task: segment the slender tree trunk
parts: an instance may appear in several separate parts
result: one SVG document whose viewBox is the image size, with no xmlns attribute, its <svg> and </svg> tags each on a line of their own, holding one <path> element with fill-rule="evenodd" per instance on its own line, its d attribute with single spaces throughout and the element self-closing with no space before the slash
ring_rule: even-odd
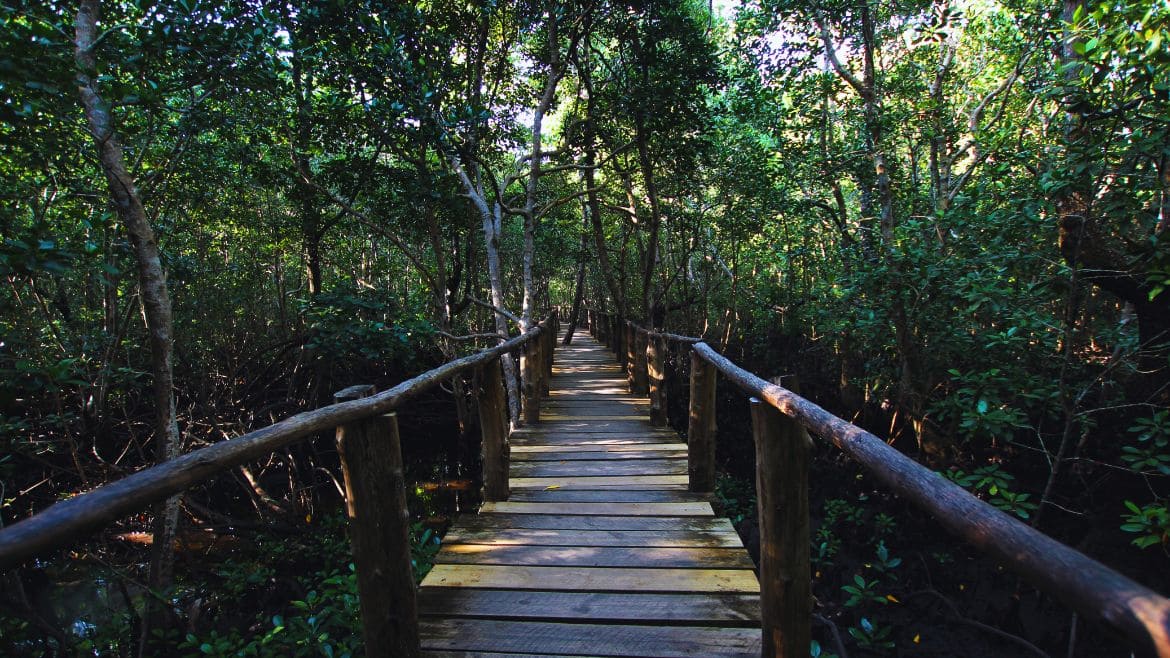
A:
<svg viewBox="0 0 1170 658">
<path fill-rule="evenodd" d="M 76 81 L 90 131 L 98 149 L 101 166 L 108 182 L 111 197 L 120 219 L 125 225 L 136 256 L 141 300 L 150 343 L 155 409 L 156 458 L 161 462 L 177 457 L 181 449 L 181 436 L 177 421 L 172 358 L 173 353 L 172 310 L 158 243 L 149 221 L 135 182 L 125 164 L 122 147 L 108 106 L 99 94 L 95 48 L 100 8 L 98 0 L 81 0 L 75 24 L 75 58 L 78 69 Z M 153 589 L 164 592 L 171 586 L 174 560 L 173 545 L 179 517 L 179 496 L 166 499 L 156 509 L 153 546 L 149 584 Z M 166 622 L 165 612 L 152 597 L 147 597 L 148 609 L 143 619 L 141 653 L 145 654 L 152 629 Z"/>
<path fill-rule="evenodd" d="M 572 338 L 579 321 L 584 294 L 588 252 L 589 211 L 588 204 L 583 204 L 583 225 L 580 241 L 578 256 L 578 264 L 572 305 L 564 338 L 562 342 L 566 346 L 571 344 Z"/>
<path fill-rule="evenodd" d="M 321 243 L 323 236 L 321 210 L 317 203 L 316 191 L 306 179 L 310 175 L 308 151 L 311 134 L 311 81 L 306 81 L 301 56 L 297 54 L 296 33 L 291 18 L 287 18 L 292 46 L 291 71 L 296 105 L 295 118 L 294 165 L 297 171 L 294 194 L 299 205 L 303 257 L 309 295 L 314 296 L 321 292 L 322 282 Z"/>
<path fill-rule="evenodd" d="M 643 125 L 643 118 L 639 116 L 635 123 L 635 138 L 638 154 L 639 165 L 642 172 L 650 207 L 649 228 L 643 262 L 641 308 L 642 317 L 648 320 L 652 317 L 654 278 L 658 257 L 659 236 L 661 228 L 661 209 L 651 155 L 648 136 Z"/>
<path fill-rule="evenodd" d="M 498 309 L 504 309 L 504 296 L 499 254 L 499 234 L 502 224 L 500 207 L 497 202 L 491 210 L 483 211 L 488 208 L 485 201 L 480 197 L 483 207 L 481 211 L 485 236 L 486 253 L 493 306 Z M 503 354 L 500 359 L 504 371 L 509 411 L 513 429 L 522 423 L 519 387 L 516 376 L 516 365 L 510 354 Z M 507 319 L 501 312 L 493 312 L 496 331 L 502 341 L 506 340 L 508 335 Z"/>
<path fill-rule="evenodd" d="M 595 95 L 593 91 L 591 61 L 591 46 L 589 38 L 592 27 L 592 19 L 587 19 L 584 29 L 586 41 L 575 55 L 574 60 L 578 75 L 586 91 L 586 110 L 583 124 L 584 150 L 584 166 L 583 173 L 588 211 L 595 251 L 602 280 L 618 314 L 624 317 L 627 312 L 623 293 L 613 275 L 613 269 L 604 236 L 601 211 L 601 205 L 596 189 L 596 150 Z"/>
</svg>

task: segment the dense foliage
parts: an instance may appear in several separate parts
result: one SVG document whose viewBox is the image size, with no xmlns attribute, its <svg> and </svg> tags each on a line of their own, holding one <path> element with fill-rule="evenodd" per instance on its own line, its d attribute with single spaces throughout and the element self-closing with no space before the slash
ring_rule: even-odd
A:
<svg viewBox="0 0 1170 658">
<path fill-rule="evenodd" d="M 101 2 L 96 39 L 86 51 L 76 2 L 0 2 L 0 485 L 0 525 L 156 461 L 161 374 L 142 250 L 120 195 L 130 180 L 156 238 L 173 312 L 172 388 L 183 451 L 223 441 L 329 399 L 333 391 L 357 382 L 393 383 L 525 326 L 552 304 L 577 310 L 580 300 L 654 326 L 700 336 L 764 376 L 798 373 L 806 395 L 875 431 L 982 499 L 1164 592 L 1170 581 L 1170 110 L 1170 3 L 1148 2 L 754 0 L 738 4 L 675 0 L 353 2 L 160 0 Z M 355 649 L 352 584 L 342 551 L 313 550 L 312 583 L 290 568 L 276 598 L 204 617 L 206 590 L 182 559 L 173 586 L 146 574 L 146 552 L 126 539 L 152 530 L 149 510 L 85 544 L 3 576 L 0 652 L 128 654 L 153 623 L 191 655 L 339 655 Z M 913 653 L 928 631 L 897 610 L 902 598 L 943 598 L 954 618 L 973 620 L 1047 651 L 1065 651 L 1077 635 L 1049 602 L 1034 605 L 990 565 L 981 600 L 951 586 L 977 577 L 965 554 L 824 450 L 815 468 L 851 487 L 815 492 L 818 615 L 838 625 L 851 650 Z M 184 496 L 179 537 L 274 524 L 292 533 L 265 539 L 282 547 L 336 508 L 338 472 L 328 441 L 316 441 L 238 470 Z M 750 524 L 750 447 L 742 401 L 727 392 L 721 417 L 724 503 Z M 99 570 L 120 620 L 96 631 L 54 583 L 75 577 L 78 563 Z M 472 383 L 458 380 L 413 422 L 456 414 L 446 426 L 464 453 L 475 434 Z M 249 601 L 261 586 L 236 559 L 214 551 L 216 601 Z M 418 480 L 463 479 L 467 463 L 416 454 Z M 113 127 L 103 134 L 81 98 L 95 89 Z M 127 176 L 111 175 L 109 145 L 117 144 Z M 144 612 L 151 599 L 172 602 L 161 621 Z M 836 650 L 825 634 L 812 654 Z"/>
</svg>

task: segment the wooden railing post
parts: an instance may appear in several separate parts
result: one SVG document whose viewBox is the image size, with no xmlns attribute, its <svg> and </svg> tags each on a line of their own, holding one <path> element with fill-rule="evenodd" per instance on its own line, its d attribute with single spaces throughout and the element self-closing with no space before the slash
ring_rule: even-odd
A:
<svg viewBox="0 0 1170 658">
<path fill-rule="evenodd" d="M 811 638 L 811 589 L 809 543 L 808 481 L 809 462 L 808 438 L 801 426 L 770 405 L 752 397 L 750 403 L 757 462 L 757 499 L 759 514 L 760 552 L 759 577 L 761 589 L 762 653 L 764 657 L 803 658 L 808 655 Z"/>
<path fill-rule="evenodd" d="M 612 319 L 611 323 L 613 340 L 611 348 L 617 358 L 619 364 L 624 368 L 626 361 L 625 342 L 624 319 L 619 315 L 615 315 Z"/>
<path fill-rule="evenodd" d="M 667 408 L 667 392 L 665 367 L 667 342 L 662 336 L 654 336 L 649 338 L 646 351 L 649 385 L 650 409 L 650 421 L 653 426 L 661 427 L 667 425 L 668 421 Z"/>
<path fill-rule="evenodd" d="M 626 358 L 625 365 L 629 392 L 633 394 L 637 394 L 635 372 L 637 365 L 637 338 L 635 326 L 632 322 L 627 321 L 625 324 L 625 332 L 624 339 L 626 347 Z"/>
<path fill-rule="evenodd" d="M 372 656 L 417 656 L 419 652 L 419 635 L 415 585 L 412 569 L 409 531 L 410 519 L 405 496 L 405 481 L 396 414 L 390 413 L 339 426 L 336 431 L 336 442 L 344 477 L 352 551 L 356 572 L 366 654 Z M 334 395 L 338 403 L 374 394 L 374 386 L 352 386 Z"/>
<path fill-rule="evenodd" d="M 507 406 L 502 378 L 502 369 L 499 359 L 494 359 L 487 362 L 479 372 L 480 390 L 478 403 L 482 440 L 483 475 L 484 481 L 484 496 L 486 501 L 505 501 L 509 496 L 509 470 L 510 448 L 508 443 Z"/>
<path fill-rule="evenodd" d="M 688 463 L 689 491 L 697 493 L 712 493 L 715 487 L 716 389 L 716 368 L 701 358 L 696 352 L 691 351 L 690 394 L 688 428 Z"/>
<path fill-rule="evenodd" d="M 634 347 L 632 392 L 639 395 L 647 395 L 649 390 L 648 383 L 648 364 L 647 353 L 649 338 L 648 331 L 634 325 L 632 338 Z"/>
<path fill-rule="evenodd" d="M 554 317 L 548 324 L 546 331 L 540 338 L 543 342 L 542 349 L 543 358 L 542 363 L 541 389 L 540 394 L 547 397 L 550 393 L 552 370 L 554 364 L 557 330 L 557 323 Z"/>
<path fill-rule="evenodd" d="M 541 368 L 539 350 L 540 340 L 528 340 L 521 351 L 521 374 L 523 414 L 525 424 L 535 424 L 540 422 L 540 384 L 538 380 Z"/>
</svg>

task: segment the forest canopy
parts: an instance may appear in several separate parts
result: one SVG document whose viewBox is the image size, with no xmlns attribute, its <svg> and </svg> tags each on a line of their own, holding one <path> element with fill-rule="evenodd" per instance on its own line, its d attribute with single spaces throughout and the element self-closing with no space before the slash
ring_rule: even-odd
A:
<svg viewBox="0 0 1170 658">
<path fill-rule="evenodd" d="M 63 499 L 166 459 L 328 403 L 334 391 L 355 383 L 390 384 L 528 329 L 555 306 L 578 328 L 588 306 L 670 332 L 697 336 L 764 377 L 798 373 L 805 396 L 856 422 L 1008 513 L 1164 592 L 1170 584 L 1170 17 L 1167 0 L 951 0 L 551 1 L 1 1 L 0 18 L 0 525 L 9 525 Z M 123 522 L 75 551 L 125 581 L 195 599 L 172 551 L 131 548 L 113 537 L 144 532 L 162 547 L 191 527 L 273 523 L 300 533 L 337 507 L 336 459 L 307 448 L 273 456 Z M 129 655 L 151 628 L 189 628 L 196 656 L 211 629 L 133 591 L 113 631 L 68 622 L 79 614 L 34 583 L 68 578 L 47 566 L 66 555 L 3 576 L 0 651 Z M 876 610 L 859 618 L 835 577 L 873 552 L 840 544 L 890 510 L 849 513 L 818 495 L 821 612 L 851 626 L 849 642 L 863 650 L 887 650 Z M 1052 652 L 1068 643 L 1067 619 L 1026 628 L 1015 610 L 974 606 L 970 614 Z M 746 408 L 735 407 L 719 455 L 729 492 L 745 474 Z M 457 378 L 442 394 L 460 442 L 476 432 L 470 383 Z M 520 415 L 514 363 L 503 360 L 512 419 Z M 852 477 L 836 456 L 818 453 L 819 463 Z"/>
</svg>

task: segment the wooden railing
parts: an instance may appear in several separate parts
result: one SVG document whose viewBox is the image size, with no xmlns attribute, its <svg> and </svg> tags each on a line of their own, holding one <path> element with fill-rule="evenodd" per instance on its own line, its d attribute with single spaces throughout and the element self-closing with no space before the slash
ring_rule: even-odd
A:
<svg viewBox="0 0 1170 658">
<path fill-rule="evenodd" d="M 205 447 L 64 501 L 0 531 L 0 573 L 17 567 L 27 560 L 75 543 L 119 518 L 147 509 L 151 504 L 180 493 L 219 474 L 334 428 L 345 482 L 351 542 L 358 584 L 366 654 L 372 656 L 416 656 L 419 651 L 418 623 L 409 542 L 409 520 L 396 411 L 401 405 L 455 376 L 478 370 L 480 419 L 483 430 L 484 492 L 486 500 L 505 500 L 508 495 L 508 421 L 499 356 L 519 351 L 524 389 L 524 416 L 528 422 L 538 422 L 541 391 L 546 389 L 551 375 L 553 347 L 560 326 L 555 312 L 535 328 L 492 348 L 447 363 L 377 394 L 371 386 L 352 386 L 336 394 L 333 405 L 299 414 L 231 440 Z"/>
<path fill-rule="evenodd" d="M 749 403 L 756 451 L 760 542 L 760 574 L 764 656 L 805 656 L 809 649 L 812 606 L 809 546 L 808 473 L 811 443 L 807 430 L 848 454 L 894 492 L 935 517 L 940 524 L 965 542 L 991 556 L 1084 617 L 1098 621 L 1123 636 L 1138 655 L 1170 658 L 1170 600 L 1015 519 L 887 445 L 884 441 L 785 388 L 762 379 L 724 357 L 698 338 L 649 331 L 615 315 L 589 310 L 589 327 L 594 336 L 611 347 L 627 369 L 631 392 L 651 395 L 651 410 L 665 407 L 667 384 L 660 361 L 666 341 L 689 349 L 691 360 L 688 434 L 690 490 L 709 494 L 714 489 L 715 377 L 717 372 L 751 396 Z"/>
</svg>

